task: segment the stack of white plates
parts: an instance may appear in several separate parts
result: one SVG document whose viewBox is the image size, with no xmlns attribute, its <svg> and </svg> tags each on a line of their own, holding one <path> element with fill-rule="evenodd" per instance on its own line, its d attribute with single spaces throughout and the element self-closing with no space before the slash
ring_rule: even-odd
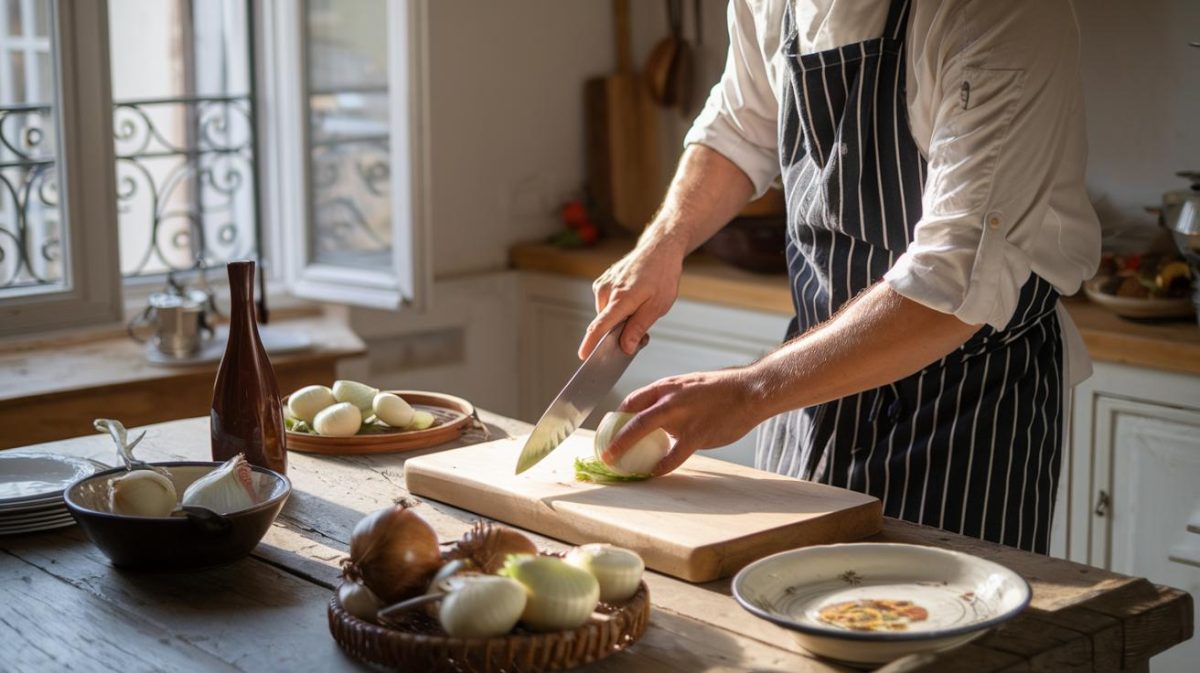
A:
<svg viewBox="0 0 1200 673">
<path fill-rule="evenodd" d="M 74 521 L 64 503 L 63 492 L 71 484 L 78 479 L 92 475 L 103 468 L 86 459 L 42 453 L 0 452 L 0 535 L 49 530 L 73 525 Z"/>
</svg>

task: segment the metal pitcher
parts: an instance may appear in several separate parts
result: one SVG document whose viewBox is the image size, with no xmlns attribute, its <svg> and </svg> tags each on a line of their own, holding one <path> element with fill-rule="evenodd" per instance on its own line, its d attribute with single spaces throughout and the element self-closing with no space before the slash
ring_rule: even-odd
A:
<svg viewBox="0 0 1200 673">
<path fill-rule="evenodd" d="M 161 353 L 174 358 L 186 358 L 198 352 L 205 343 L 213 337 L 213 330 L 207 317 L 212 298 L 208 292 L 197 289 L 173 288 L 169 291 L 153 293 L 149 298 L 149 304 L 143 313 L 130 324 L 129 334 L 138 341 L 148 340 L 137 332 L 138 327 L 149 327 L 151 331 L 149 338 Z"/>
</svg>

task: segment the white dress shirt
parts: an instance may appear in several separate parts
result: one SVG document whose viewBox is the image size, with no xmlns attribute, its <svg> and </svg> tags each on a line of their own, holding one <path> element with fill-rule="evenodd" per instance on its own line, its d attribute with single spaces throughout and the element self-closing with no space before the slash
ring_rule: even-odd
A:
<svg viewBox="0 0 1200 673">
<path fill-rule="evenodd" d="M 987 324 L 1001 330 L 1012 320 L 1019 293 L 1032 271 L 1069 295 L 1096 271 L 1100 254 L 1100 227 L 1085 190 L 1086 143 L 1080 72 L 1078 28 L 1070 0 L 913 0 L 907 36 L 907 100 L 911 132 L 928 165 L 921 218 L 912 243 L 884 279 L 896 292 L 931 308 L 955 315 L 968 324 Z M 730 46 L 725 71 L 684 141 L 714 148 L 741 168 L 762 194 L 778 176 L 777 121 L 781 91 L 788 79 L 788 65 L 779 48 L 786 0 L 730 0 L 728 11 Z M 882 36 L 889 0 L 794 0 L 801 53 L 813 53 Z M 1074 382 L 1086 375 L 1086 353 L 1065 311 L 1059 311 L 1071 357 L 1067 379 Z"/>
</svg>

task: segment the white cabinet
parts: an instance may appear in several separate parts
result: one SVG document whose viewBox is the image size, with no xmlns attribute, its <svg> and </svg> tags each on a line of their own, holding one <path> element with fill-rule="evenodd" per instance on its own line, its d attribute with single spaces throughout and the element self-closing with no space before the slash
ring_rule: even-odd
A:
<svg viewBox="0 0 1200 673">
<path fill-rule="evenodd" d="M 1069 522 L 1066 531 L 1069 558 L 1179 588 L 1200 597 L 1200 534 L 1188 530 L 1189 518 L 1200 509 L 1200 377 L 1097 362 L 1095 375 L 1077 389 L 1073 414 L 1073 437 L 1068 485 L 1070 490 Z M 1155 673 L 1191 672 L 1200 654 L 1200 641 L 1193 639 L 1151 660 Z M 1200 602 L 1195 619 L 1200 620 Z"/>
<path fill-rule="evenodd" d="M 592 428 L 603 413 L 615 409 L 626 395 L 641 387 L 666 376 L 746 364 L 778 345 L 785 334 L 788 319 L 784 316 L 724 307 L 681 299 L 651 330 L 651 342 L 637 357 L 610 395 L 601 403 L 585 425 Z M 590 282 L 533 272 L 522 274 L 523 294 L 520 324 L 520 418 L 534 423 L 578 366 L 577 347 L 586 327 L 595 314 Z M 752 466 L 754 438 L 752 434 L 730 446 L 709 452 L 711 456 Z"/>
</svg>

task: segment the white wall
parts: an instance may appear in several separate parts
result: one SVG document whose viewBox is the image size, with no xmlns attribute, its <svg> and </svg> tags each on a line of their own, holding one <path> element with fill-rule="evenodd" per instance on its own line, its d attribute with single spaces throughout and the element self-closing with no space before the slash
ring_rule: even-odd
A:
<svg viewBox="0 0 1200 673">
<path fill-rule="evenodd" d="M 614 69 L 611 29 L 611 5 L 605 0 L 434 0 L 429 3 L 429 42 L 431 130 L 434 295 L 431 310 L 424 314 L 352 310 L 351 325 L 367 342 L 371 357 L 346 364 L 339 374 L 358 377 L 380 385 L 437 390 L 462 395 L 481 407 L 516 415 L 516 277 L 506 270 L 508 248 L 515 242 L 545 237 L 557 228 L 557 205 L 580 190 L 584 179 L 582 87 L 585 79 Z M 457 360 L 428 366 L 412 360 L 411 353 L 431 348 L 439 356 L 455 356 L 455 339 L 462 339 Z M 438 335 L 447 342 L 438 350 Z"/>
</svg>

